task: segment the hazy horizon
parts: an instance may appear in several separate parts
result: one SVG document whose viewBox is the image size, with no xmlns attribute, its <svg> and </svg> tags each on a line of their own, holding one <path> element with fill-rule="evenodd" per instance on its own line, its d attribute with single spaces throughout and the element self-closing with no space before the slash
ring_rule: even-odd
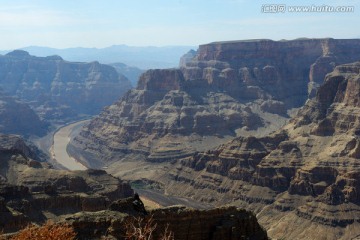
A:
<svg viewBox="0 0 360 240">
<path fill-rule="evenodd" d="M 86 48 L 104 48 L 116 45 L 125 45 L 137 47 L 190 46 L 196 46 L 212 42 L 221 41 L 249 39 L 269 39 L 278 40 L 285 39 L 290 40 L 303 37 L 310 38 L 360 38 L 354 29 L 360 22 L 359 12 L 360 2 L 353 0 L 342 1 L 338 0 L 319 1 L 309 0 L 298 2 L 287 0 L 280 2 L 237 0 L 175 0 L 171 1 L 157 0 L 150 0 L 119 1 L 111 0 L 104 2 L 92 0 L 65 1 L 25 0 L 3 0 L 0 9 L 0 27 L 2 34 L 0 45 L 1 50 L 17 49 L 32 46 L 41 46 L 60 49 L 81 47 Z M 307 12 L 303 11 L 290 11 L 293 6 L 322 8 L 327 7 L 353 7 L 351 12 L 330 12 L 326 9 Z M 285 8 L 277 12 L 269 11 L 269 7 L 277 7 L 281 5 Z"/>
</svg>

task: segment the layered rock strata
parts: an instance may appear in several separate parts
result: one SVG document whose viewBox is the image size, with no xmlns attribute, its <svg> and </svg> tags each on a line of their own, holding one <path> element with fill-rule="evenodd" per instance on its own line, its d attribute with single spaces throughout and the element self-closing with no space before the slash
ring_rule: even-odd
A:
<svg viewBox="0 0 360 240">
<path fill-rule="evenodd" d="M 95 114 L 103 107 L 110 104 L 118 98 L 131 87 L 130 83 L 123 75 L 119 75 L 113 67 L 97 63 L 99 62 L 85 63 L 77 63 L 64 61 L 60 56 L 40 57 L 31 56 L 26 51 L 17 50 L 0 57 L 0 86 L 9 94 L 17 97 L 24 101 L 28 102 L 39 114 L 42 118 L 56 120 L 76 117 L 76 114 Z"/>
<path fill-rule="evenodd" d="M 121 100 L 103 110 L 101 114 L 92 120 L 74 140 L 70 149 L 86 164 L 93 167 L 100 167 L 129 154 L 141 154 L 153 162 L 172 161 L 221 144 L 236 136 L 256 135 L 263 136 L 283 126 L 289 117 L 289 110 L 301 106 L 308 97 L 308 84 L 315 86 L 330 71 L 338 64 L 360 59 L 360 40 L 314 39 L 300 39 L 289 41 L 255 40 L 249 41 L 220 42 L 201 45 L 195 55 L 191 52 L 183 58 L 181 69 L 149 70 L 140 77 L 137 88 L 128 92 Z M 324 58 L 328 60 L 326 66 Z M 310 92 L 315 92 L 313 87 Z"/>
</svg>

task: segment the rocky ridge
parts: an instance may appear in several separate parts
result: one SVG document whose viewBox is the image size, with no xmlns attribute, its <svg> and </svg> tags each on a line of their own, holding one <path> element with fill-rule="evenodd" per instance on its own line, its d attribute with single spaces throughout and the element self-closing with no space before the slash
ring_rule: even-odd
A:
<svg viewBox="0 0 360 240">
<path fill-rule="evenodd" d="M 121 100 L 103 110 L 101 114 L 92 120 L 72 142 L 72 151 L 89 166 L 99 167 L 112 161 L 126 157 L 129 153 L 141 154 L 150 161 L 162 162 L 175 160 L 216 146 L 227 141 L 236 136 L 246 136 L 250 134 L 263 135 L 278 129 L 289 119 L 289 111 L 293 108 L 300 107 L 314 91 L 321 78 L 338 64 L 359 59 L 360 53 L 360 41 L 356 39 L 350 40 L 326 39 L 301 39 L 289 41 L 256 40 L 212 43 L 200 46 L 194 57 L 184 57 L 180 69 L 149 70 L 140 77 L 137 88 L 128 92 Z M 322 59 L 327 59 L 326 65 Z M 101 159 L 97 157 L 100 153 Z"/>
<path fill-rule="evenodd" d="M 85 63 L 65 62 L 60 56 L 39 57 L 31 56 L 27 52 L 20 50 L 16 50 L 0 57 L 0 86 L 8 95 L 15 96 L 31 105 L 41 118 L 49 120 L 57 120 L 74 118 L 79 114 L 95 114 L 103 107 L 110 104 L 118 98 L 131 87 L 130 83 L 123 75 L 119 75 L 114 68 L 97 62 Z"/>
</svg>

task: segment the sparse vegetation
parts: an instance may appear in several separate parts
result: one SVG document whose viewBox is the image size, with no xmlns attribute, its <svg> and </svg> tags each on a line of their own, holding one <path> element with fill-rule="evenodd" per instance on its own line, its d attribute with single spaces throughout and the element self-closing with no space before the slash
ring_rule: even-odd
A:
<svg viewBox="0 0 360 240">
<path fill-rule="evenodd" d="M 70 225 L 66 224 L 56 224 L 50 221 L 41 226 L 30 225 L 25 228 L 16 234 L 12 236 L 7 237 L 0 233 L 0 240 L 76 240 L 76 234 L 74 230 Z M 155 240 L 153 232 L 154 233 L 157 227 L 157 223 L 154 222 L 153 216 L 142 218 L 144 217 L 129 217 L 125 223 L 124 227 L 125 233 L 125 239 L 130 240 Z M 169 230 L 169 225 L 167 225 L 163 232 L 159 236 L 158 240 L 174 240 L 174 236 L 173 232 Z M 111 239 L 113 238 L 104 236 L 100 239 Z"/>
<path fill-rule="evenodd" d="M 125 238 L 128 240 L 153 240 L 154 238 L 154 232 L 157 227 L 157 223 L 155 223 L 152 215 L 149 217 L 144 218 L 140 217 L 132 217 L 128 219 L 125 223 Z M 167 226 L 162 234 L 160 234 L 160 240 L 173 240 L 174 238 L 174 233 L 169 230 L 168 226 Z"/>
<path fill-rule="evenodd" d="M 29 225 L 18 233 L 13 236 L 6 238 L 4 236 L 0 236 L 1 240 L 5 239 L 14 240 L 75 240 L 76 238 L 76 234 L 74 230 L 70 225 L 66 224 L 54 224 L 53 222 L 49 221 L 42 226 Z"/>
</svg>

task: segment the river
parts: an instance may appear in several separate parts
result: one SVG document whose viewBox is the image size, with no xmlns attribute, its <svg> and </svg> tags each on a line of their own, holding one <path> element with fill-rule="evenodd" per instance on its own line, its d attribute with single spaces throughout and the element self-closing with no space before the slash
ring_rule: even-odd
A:
<svg viewBox="0 0 360 240">
<path fill-rule="evenodd" d="M 87 167 L 83 165 L 75 159 L 69 155 L 66 149 L 71 139 L 71 135 L 74 129 L 78 129 L 79 128 L 89 121 L 90 120 L 81 120 L 83 121 L 76 122 L 65 126 L 58 129 L 55 133 L 53 137 L 53 145 L 51 148 L 50 152 L 53 159 L 64 167 L 68 169 L 69 170 L 85 170 L 88 168 Z"/>
</svg>

